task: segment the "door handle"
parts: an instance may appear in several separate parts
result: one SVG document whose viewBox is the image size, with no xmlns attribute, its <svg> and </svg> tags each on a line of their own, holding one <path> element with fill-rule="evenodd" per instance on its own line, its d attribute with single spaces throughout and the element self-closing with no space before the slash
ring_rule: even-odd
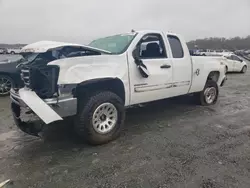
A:
<svg viewBox="0 0 250 188">
<path fill-rule="evenodd" d="M 163 64 L 165 65 L 163 65 L 159 68 L 166 68 L 164 69 L 171 68 L 171 65 Z"/>
</svg>

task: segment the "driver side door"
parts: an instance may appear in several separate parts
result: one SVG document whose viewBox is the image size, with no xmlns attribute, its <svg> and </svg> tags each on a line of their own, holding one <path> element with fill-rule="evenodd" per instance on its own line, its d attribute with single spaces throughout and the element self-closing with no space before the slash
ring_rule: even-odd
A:
<svg viewBox="0 0 250 188">
<path fill-rule="evenodd" d="M 140 48 L 137 50 L 139 53 L 139 57 L 142 62 L 146 67 L 149 74 L 147 78 L 143 77 L 139 71 L 135 63 L 133 58 L 129 58 L 130 76 L 131 104 L 135 104 L 147 102 L 156 100 L 166 98 L 172 95 L 172 78 L 173 80 L 172 71 L 173 73 L 172 61 L 169 57 L 167 53 L 169 48 L 168 45 L 163 39 L 162 35 L 158 33 L 151 33 L 153 34 L 148 34 L 142 37 L 142 38 L 136 46 L 136 48 Z"/>
</svg>

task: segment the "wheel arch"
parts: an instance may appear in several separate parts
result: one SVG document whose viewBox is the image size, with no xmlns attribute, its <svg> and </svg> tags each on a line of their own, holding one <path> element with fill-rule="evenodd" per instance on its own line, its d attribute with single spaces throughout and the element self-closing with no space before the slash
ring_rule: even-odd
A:
<svg viewBox="0 0 250 188">
<path fill-rule="evenodd" d="M 242 73 L 245 66 L 247 70 L 248 68 L 247 64 L 244 64 L 241 69 L 241 71 Z"/>
<path fill-rule="evenodd" d="M 248 65 L 246 64 L 245 63 L 242 67 L 242 68 L 247 67 L 248 69 Z"/>
<path fill-rule="evenodd" d="M 208 74 L 207 78 L 207 82 L 209 80 L 214 80 L 212 81 L 218 82 L 220 77 L 220 72 L 218 71 L 212 71 Z"/>
<path fill-rule="evenodd" d="M 109 77 L 105 78 L 98 78 L 85 81 L 82 82 L 77 85 L 75 92 L 75 96 L 78 97 L 84 95 L 89 95 L 93 92 L 100 90 L 107 90 L 115 93 L 116 94 L 123 100 L 124 104 L 126 103 L 126 97 L 125 88 L 124 84 L 121 79 L 117 78 Z"/>
</svg>

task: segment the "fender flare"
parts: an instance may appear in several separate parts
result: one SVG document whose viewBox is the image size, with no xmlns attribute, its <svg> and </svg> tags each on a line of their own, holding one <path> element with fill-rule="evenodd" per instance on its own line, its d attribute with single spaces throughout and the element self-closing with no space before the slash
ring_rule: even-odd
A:
<svg viewBox="0 0 250 188">
<path fill-rule="evenodd" d="M 122 82 L 119 78 L 113 77 L 109 77 L 105 78 L 97 78 L 84 81 L 78 84 L 78 86 L 82 86 L 80 87 L 85 86 L 90 84 L 94 84 L 95 83 L 107 81 L 118 80 Z"/>
<path fill-rule="evenodd" d="M 116 77 L 107 77 L 105 78 L 97 78 L 84 81 L 78 84 L 76 88 L 76 92 L 75 94 L 76 96 L 78 92 L 78 88 L 84 88 L 85 86 L 98 84 L 103 83 L 104 83 L 103 85 L 99 85 L 98 87 L 100 87 L 102 89 L 109 89 L 115 93 L 122 98 L 125 103 L 126 97 L 126 90 L 125 85 L 122 80 Z M 108 81 L 113 81 L 114 85 L 106 85 L 105 86 L 105 82 L 110 82 Z"/>
</svg>

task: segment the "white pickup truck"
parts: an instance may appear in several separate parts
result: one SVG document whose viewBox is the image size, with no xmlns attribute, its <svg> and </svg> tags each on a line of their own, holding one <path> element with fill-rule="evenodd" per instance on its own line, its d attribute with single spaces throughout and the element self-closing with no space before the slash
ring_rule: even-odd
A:
<svg viewBox="0 0 250 188">
<path fill-rule="evenodd" d="M 21 75 L 26 87 L 11 90 L 12 110 L 14 119 L 18 127 L 28 134 L 37 135 L 42 127 L 22 120 L 22 110 L 34 114 L 45 124 L 50 124 L 70 116 L 75 118 L 73 127 L 78 134 L 92 144 L 101 144 L 106 143 L 118 137 L 124 123 L 126 107 L 157 100 L 193 93 L 201 105 L 213 105 L 218 101 L 219 87 L 223 85 L 226 79 L 225 72 L 225 66 L 219 60 L 206 57 L 191 57 L 185 41 L 181 36 L 171 33 L 149 30 L 151 31 L 136 31 L 98 39 L 93 41 L 87 46 L 53 42 L 40 42 L 24 47 L 21 52 L 28 62 L 20 64 L 22 71 Z"/>
</svg>

